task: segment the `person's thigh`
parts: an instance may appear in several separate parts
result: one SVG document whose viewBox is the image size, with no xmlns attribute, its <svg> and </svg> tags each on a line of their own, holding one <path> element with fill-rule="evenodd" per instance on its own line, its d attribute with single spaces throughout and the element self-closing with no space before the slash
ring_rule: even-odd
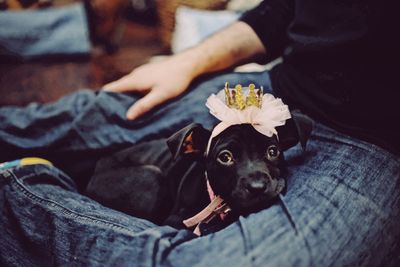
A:
<svg viewBox="0 0 400 267">
<path fill-rule="evenodd" d="M 217 121 L 209 112 L 205 105 L 207 97 L 223 88 L 225 82 L 246 84 L 253 82 L 270 90 L 270 84 L 267 72 L 259 73 L 240 74 L 234 73 L 220 75 L 204 80 L 197 80 L 186 94 L 157 108 L 151 112 L 133 121 L 128 121 L 125 116 L 127 110 L 137 99 L 136 95 L 110 93 L 103 91 L 96 92 L 88 90 L 84 90 L 68 95 L 53 103 L 45 104 L 33 103 L 25 107 L 0 107 L 0 147 L 2 151 L 0 155 L 0 163 L 18 158 L 32 156 L 47 158 L 68 173 L 72 166 L 76 169 L 81 170 L 89 159 L 95 159 L 101 156 L 144 140 L 166 137 L 183 127 L 193 122 L 201 123 L 205 128 L 212 128 Z"/>
<path fill-rule="evenodd" d="M 400 158 L 393 155 L 373 145 L 359 141 L 338 133 L 317 123 L 305 153 L 298 147 L 289 150 L 286 154 L 289 171 L 287 193 L 282 198 L 282 203 L 257 213 L 244 217 L 220 232 L 184 243 L 170 253 L 167 260 L 174 266 L 188 266 L 195 262 L 194 266 L 371 266 L 397 266 L 400 262 L 400 215 L 399 211 L 400 201 Z"/>
<path fill-rule="evenodd" d="M 193 233 L 186 231 L 178 231 L 170 227 L 159 227 L 148 221 L 132 217 L 105 207 L 86 197 L 77 193 L 74 182 L 63 172 L 52 166 L 40 164 L 34 165 L 20 166 L 0 172 L 0 266 L 137 266 L 141 265 L 150 266 L 154 261 L 159 262 L 164 252 L 181 242 L 194 238 Z"/>
</svg>

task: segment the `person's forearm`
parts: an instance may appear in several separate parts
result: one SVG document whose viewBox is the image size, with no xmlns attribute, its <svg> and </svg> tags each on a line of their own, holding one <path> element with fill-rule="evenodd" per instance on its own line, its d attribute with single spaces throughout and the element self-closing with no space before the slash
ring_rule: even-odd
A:
<svg viewBox="0 0 400 267">
<path fill-rule="evenodd" d="M 252 29 L 245 22 L 237 22 L 232 25 L 210 37 L 198 45 L 183 52 L 175 56 L 175 59 L 185 64 L 187 68 L 190 68 L 190 72 L 193 78 L 195 78 L 206 73 L 218 71 L 232 67 L 242 63 L 249 62 L 257 57 L 265 54 L 266 50 L 258 37 Z"/>
</svg>

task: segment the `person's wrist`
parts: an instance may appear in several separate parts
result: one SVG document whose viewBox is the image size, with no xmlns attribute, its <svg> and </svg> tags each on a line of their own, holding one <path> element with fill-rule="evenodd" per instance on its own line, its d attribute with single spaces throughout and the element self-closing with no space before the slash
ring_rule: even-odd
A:
<svg viewBox="0 0 400 267">
<path fill-rule="evenodd" d="M 188 50 L 176 55 L 174 59 L 176 61 L 173 63 L 179 65 L 183 75 L 185 75 L 192 80 L 196 78 L 204 73 L 203 66 L 204 65 L 201 61 L 201 57 L 197 55 L 196 51 L 190 50 Z"/>
</svg>

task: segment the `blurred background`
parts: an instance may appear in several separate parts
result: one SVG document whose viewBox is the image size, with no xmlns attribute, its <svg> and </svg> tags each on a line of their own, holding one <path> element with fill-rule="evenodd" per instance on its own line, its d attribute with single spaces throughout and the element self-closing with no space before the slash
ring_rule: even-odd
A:
<svg viewBox="0 0 400 267">
<path fill-rule="evenodd" d="M 209 35 L 235 21 L 241 13 L 257 5 L 261 0 L 201 0 L 195 1 L 183 0 L 23 0 L 0 0 L 0 105 L 24 105 L 33 101 L 42 103 L 56 100 L 61 96 L 83 88 L 98 90 L 104 84 L 117 79 L 128 73 L 134 68 L 151 60 L 159 60 L 164 56 L 181 51 L 199 42 Z"/>
</svg>

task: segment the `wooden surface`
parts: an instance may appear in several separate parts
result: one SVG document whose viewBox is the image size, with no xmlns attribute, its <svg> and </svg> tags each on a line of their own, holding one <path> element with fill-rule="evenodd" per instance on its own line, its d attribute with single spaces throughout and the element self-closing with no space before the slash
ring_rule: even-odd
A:
<svg viewBox="0 0 400 267">
<path fill-rule="evenodd" d="M 157 27 L 137 23 L 130 21 L 126 21 L 121 41 L 119 46 L 119 50 L 113 55 L 99 55 L 93 52 L 90 57 L 82 58 L 75 58 L 69 57 L 61 59 L 56 59 L 22 63 L 0 62 L 0 106 L 9 105 L 25 105 L 33 101 L 40 102 L 46 102 L 53 101 L 64 95 L 72 92 L 81 88 L 88 88 L 96 90 L 106 83 L 114 80 L 129 72 L 135 67 L 145 63 L 152 55 L 156 55 L 162 53 L 162 48 L 158 39 Z"/>
</svg>

